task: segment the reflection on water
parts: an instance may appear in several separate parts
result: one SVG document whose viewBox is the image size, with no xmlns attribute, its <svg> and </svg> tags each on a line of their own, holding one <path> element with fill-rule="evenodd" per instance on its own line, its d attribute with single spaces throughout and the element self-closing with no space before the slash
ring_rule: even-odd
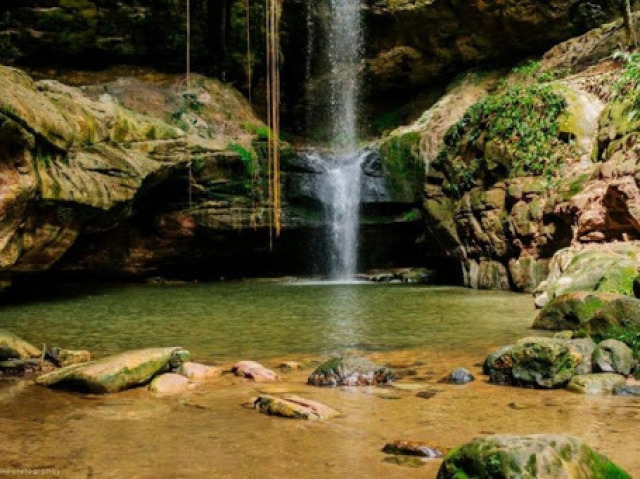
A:
<svg viewBox="0 0 640 479">
<path fill-rule="evenodd" d="M 69 297 L 0 309 L 0 325 L 38 342 L 88 348 L 103 354 L 146 345 L 179 344 L 193 351 L 199 359 L 221 361 L 224 368 L 236 359 L 259 359 L 274 369 L 283 358 L 310 360 L 304 370 L 285 373 L 279 384 L 256 384 L 228 375 L 192 390 L 179 399 L 153 399 L 145 388 L 102 397 L 86 396 L 50 390 L 27 382 L 0 380 L 0 468 L 56 468 L 64 478 L 323 478 L 435 478 L 440 462 L 435 460 L 416 470 L 382 462 L 385 456 L 380 450 L 386 442 L 401 439 L 426 439 L 450 447 L 490 433 L 565 433 L 577 435 L 637 476 L 640 471 L 640 451 L 636 438 L 640 412 L 640 400 L 632 398 L 583 396 L 562 391 L 538 391 L 489 385 L 478 364 L 490 349 L 530 333 L 528 327 L 534 314 L 530 297 L 516 294 L 477 292 L 453 288 L 428 288 L 367 285 L 294 287 L 281 284 L 255 282 L 234 284 L 74 289 Z M 397 387 L 315 388 L 304 384 L 315 363 L 331 353 L 362 349 L 376 362 L 391 365 L 402 377 Z M 257 394 L 288 391 L 318 400 L 342 412 L 340 417 L 326 422 L 304 422 L 268 417 L 241 406 Z M 458 365 L 471 369 L 478 379 L 467 386 L 454 386 L 437 382 L 449 371 Z M 428 400 L 416 395 L 420 391 L 431 392 Z"/>
<path fill-rule="evenodd" d="M 167 345 L 187 347 L 200 360 L 224 360 L 250 356 L 255 359 L 301 354 L 327 354 L 354 349 L 366 352 L 418 348 L 438 350 L 443 347 L 484 353 L 486 348 L 526 333 L 535 313 L 530 298 L 525 295 L 471 291 L 459 288 L 429 288 L 400 285 L 348 284 L 323 283 L 302 285 L 268 282 L 224 283 L 171 286 L 69 287 L 67 293 L 49 300 L 0 308 L 0 327 L 11 330 L 38 345 L 45 343 L 70 348 L 88 349 L 100 355 L 134 348 Z"/>
</svg>

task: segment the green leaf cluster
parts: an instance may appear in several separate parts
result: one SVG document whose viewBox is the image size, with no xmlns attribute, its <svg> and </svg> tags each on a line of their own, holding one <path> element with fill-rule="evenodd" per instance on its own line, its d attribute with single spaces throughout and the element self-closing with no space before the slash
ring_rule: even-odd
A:
<svg viewBox="0 0 640 479">
<path fill-rule="evenodd" d="M 573 146 L 560 136 L 559 122 L 566 113 L 567 101 L 558 91 L 558 87 L 547 83 L 522 84 L 516 83 L 486 97 L 468 109 L 463 118 L 449 129 L 436 162 L 445 172 L 447 179 L 445 186 L 450 194 L 460 195 L 478 184 L 515 176 L 545 176 L 551 180 L 564 158 L 569 155 Z"/>
</svg>

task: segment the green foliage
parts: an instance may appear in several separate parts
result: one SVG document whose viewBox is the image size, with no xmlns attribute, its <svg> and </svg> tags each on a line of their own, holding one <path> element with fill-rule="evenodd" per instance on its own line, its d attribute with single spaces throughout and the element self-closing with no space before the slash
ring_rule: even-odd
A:
<svg viewBox="0 0 640 479">
<path fill-rule="evenodd" d="M 436 162 L 443 167 L 448 177 L 448 192 L 459 196 L 477 184 L 478 180 L 495 180 L 511 176 L 536 176 L 543 175 L 551 179 L 564 158 L 570 154 L 573 147 L 559 138 L 559 121 L 566 111 L 568 101 L 550 84 L 536 84 L 526 85 L 518 83 L 486 97 L 468 109 L 463 118 L 448 131 Z"/>
<path fill-rule="evenodd" d="M 243 125 L 243 129 L 248 132 L 257 136 L 259 141 L 265 141 L 269 138 L 272 133 L 268 126 L 264 125 L 256 125 L 252 123 L 246 123 Z"/>
<path fill-rule="evenodd" d="M 640 113 L 640 52 L 631 52 L 617 51 L 613 56 L 613 58 L 624 63 L 624 67 L 621 76 L 614 86 L 615 100 L 625 101 L 628 105 L 628 113 L 630 121 L 635 119 Z"/>
<path fill-rule="evenodd" d="M 259 178 L 260 170 L 260 165 L 257 156 L 255 152 L 247 149 L 239 144 L 232 142 L 228 144 L 228 149 L 238 154 L 241 160 L 244 165 L 247 176 L 247 179 L 244 183 L 244 187 L 247 191 L 251 191 L 254 187 Z"/>
</svg>

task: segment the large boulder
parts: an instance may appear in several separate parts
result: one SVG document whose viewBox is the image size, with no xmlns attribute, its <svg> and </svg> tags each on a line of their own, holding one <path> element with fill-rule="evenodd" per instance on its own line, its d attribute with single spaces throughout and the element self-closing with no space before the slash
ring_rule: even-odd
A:
<svg viewBox="0 0 640 479">
<path fill-rule="evenodd" d="M 540 311 L 533 324 L 533 329 L 554 330 L 583 330 L 590 334 L 602 333 L 613 326 L 630 327 L 640 327 L 640 300 L 628 296 L 604 293 L 573 292 L 556 298 L 550 302 Z"/>
<path fill-rule="evenodd" d="M 317 386 L 352 386 L 386 384 L 390 383 L 395 379 L 395 375 L 390 369 L 380 366 L 365 358 L 348 356 L 334 358 L 320 365 L 308 378 L 308 383 Z"/>
<path fill-rule="evenodd" d="M 564 387 L 574 374 L 578 362 L 569 347 L 566 340 L 547 338 L 533 337 L 523 339 L 517 342 L 511 352 L 513 362 L 512 367 L 513 384 L 525 387 L 545 388 L 546 389 Z"/>
<path fill-rule="evenodd" d="M 496 435 L 482 438 L 477 438 L 464 445 L 452 450 L 446 457 L 438 473 L 438 479 L 482 478 L 503 478 L 507 479 L 530 478 L 557 478 L 590 479 L 608 478 L 631 479 L 630 475 L 575 437 L 556 435 L 535 435 L 525 436 Z"/>
<path fill-rule="evenodd" d="M 0 360 L 15 359 L 26 359 L 39 357 L 42 353 L 39 349 L 10 332 L 5 330 L 0 329 Z"/>
<path fill-rule="evenodd" d="M 558 253 L 544 288 L 539 292 L 536 302 L 537 306 L 541 306 L 557 297 L 567 293 L 578 291 L 610 293 L 633 296 L 633 288 L 634 280 L 638 275 L 638 267 L 640 263 L 640 248 L 631 246 L 625 248 L 615 247 L 596 249 L 591 248 L 582 250 L 572 248 Z M 561 263 L 570 260 L 563 268 Z M 555 268 L 556 263 L 560 266 L 559 270 Z"/>
<path fill-rule="evenodd" d="M 188 360 L 190 355 L 188 351 L 177 347 L 169 347 L 167 348 L 152 348 L 129 351 L 86 363 L 72 365 L 38 377 L 35 381 L 40 385 L 77 391 L 95 393 L 112 393 L 148 383 L 156 375 L 178 368 L 184 361 Z"/>
</svg>

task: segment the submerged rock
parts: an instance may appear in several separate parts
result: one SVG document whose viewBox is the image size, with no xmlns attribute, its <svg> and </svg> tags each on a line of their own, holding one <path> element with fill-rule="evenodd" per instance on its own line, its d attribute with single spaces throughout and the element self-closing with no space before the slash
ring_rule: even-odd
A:
<svg viewBox="0 0 640 479">
<path fill-rule="evenodd" d="M 219 377 L 222 373 L 221 369 L 216 367 L 192 362 L 184 362 L 175 372 L 185 377 L 192 381 L 204 381 L 212 378 Z"/>
<path fill-rule="evenodd" d="M 58 348 L 53 348 L 46 352 L 48 357 L 58 366 L 63 367 L 75 364 L 85 363 L 91 360 L 91 355 L 89 351 L 83 350 L 69 350 Z"/>
<path fill-rule="evenodd" d="M 280 398 L 269 395 L 263 395 L 254 400 L 254 407 L 259 411 L 266 414 L 295 419 L 316 420 L 325 420 L 340 415 L 337 411 L 321 403 L 307 399 L 294 395 L 287 395 Z"/>
<path fill-rule="evenodd" d="M 241 361 L 232 366 L 232 371 L 235 375 L 253 380 L 257 382 L 269 382 L 278 380 L 279 378 L 277 374 L 258 363 L 253 361 Z"/>
<path fill-rule="evenodd" d="M 149 382 L 154 376 L 178 367 L 189 358 L 189 351 L 176 347 L 170 348 L 150 348 L 130 351 L 82 364 L 75 364 L 38 377 L 36 381 L 39 385 L 100 394 L 116 392 Z"/>
<path fill-rule="evenodd" d="M 525 436 L 495 435 L 476 439 L 451 451 L 446 457 L 438 473 L 437 479 L 482 478 L 506 478 L 513 479 L 526 477 L 535 478 L 608 478 L 631 479 L 630 475 L 575 437 L 558 435 L 535 435 Z"/>
<path fill-rule="evenodd" d="M 160 397 L 169 396 L 173 396 L 181 394 L 188 390 L 189 386 L 189 379 L 183 375 L 172 373 L 168 373 L 155 377 L 152 381 L 149 387 L 150 391 L 155 395 Z"/>
<path fill-rule="evenodd" d="M 289 371 L 302 369 L 302 365 L 300 362 L 294 361 L 284 361 L 279 365 L 279 369 L 282 371 Z"/>
<path fill-rule="evenodd" d="M 475 378 L 472 373 L 468 370 L 464 368 L 457 368 L 447 375 L 442 381 L 452 384 L 460 385 L 469 383 L 475 380 Z"/>
<path fill-rule="evenodd" d="M 613 395 L 620 396 L 640 396 L 640 386 L 636 385 L 627 385 L 623 385 L 615 386 L 612 391 Z"/>
<path fill-rule="evenodd" d="M 0 329 L 0 360 L 13 359 L 24 359 L 40 357 L 43 354 L 41 350 L 10 332 L 2 329 Z"/>
<path fill-rule="evenodd" d="M 419 456 L 427 458 L 442 458 L 448 451 L 448 449 L 438 445 L 429 442 L 421 441 L 401 440 L 397 440 L 391 443 L 387 443 L 381 451 L 389 454 Z"/>
<path fill-rule="evenodd" d="M 380 366 L 365 358 L 359 357 L 337 357 L 322 364 L 309 376 L 308 383 L 317 386 L 353 386 L 387 384 L 393 382 L 395 375 L 390 369 Z"/>
<path fill-rule="evenodd" d="M 626 376 L 630 374 L 634 362 L 632 350 L 623 342 L 613 339 L 609 339 L 598 344 L 593 355 L 593 361 L 596 370 L 607 373 L 614 373 L 621 374 Z"/>
<path fill-rule="evenodd" d="M 609 373 L 598 374 L 576 375 L 570 381 L 566 389 L 572 392 L 594 395 L 612 392 L 612 390 L 619 386 L 625 385 L 625 378 L 617 374 Z"/>
</svg>

